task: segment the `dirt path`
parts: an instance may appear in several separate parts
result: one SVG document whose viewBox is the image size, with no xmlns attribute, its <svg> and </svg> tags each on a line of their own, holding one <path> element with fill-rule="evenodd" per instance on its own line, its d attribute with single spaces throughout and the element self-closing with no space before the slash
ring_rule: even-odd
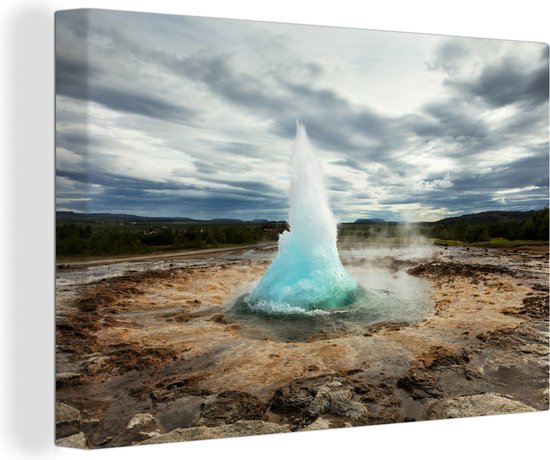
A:
<svg viewBox="0 0 550 460">
<path fill-rule="evenodd" d="M 74 269 L 100 265 L 105 265 L 118 263 L 161 260 L 179 258 L 193 257 L 211 254 L 228 253 L 242 250 L 259 249 L 268 249 L 277 247 L 277 243 L 266 243 L 219 248 L 196 250 L 192 250 L 164 253 L 160 253 L 112 258 L 100 258 L 92 260 L 76 261 L 65 261 L 61 260 L 57 262 L 56 267 L 59 269 Z"/>
</svg>

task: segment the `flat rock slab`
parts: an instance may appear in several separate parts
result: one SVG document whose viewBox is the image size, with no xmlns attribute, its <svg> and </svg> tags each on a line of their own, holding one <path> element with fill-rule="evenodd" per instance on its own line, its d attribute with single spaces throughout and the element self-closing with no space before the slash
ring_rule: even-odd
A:
<svg viewBox="0 0 550 460">
<path fill-rule="evenodd" d="M 87 440 L 84 433 L 80 432 L 70 436 L 62 438 L 56 440 L 56 445 L 60 447 L 65 447 L 76 448 L 87 449 L 88 445 Z"/>
<path fill-rule="evenodd" d="M 321 417 L 319 417 L 312 423 L 297 431 L 312 431 L 326 429 L 346 427 L 350 427 L 354 426 L 350 423 L 336 424 L 331 420 Z"/>
<path fill-rule="evenodd" d="M 81 414 L 79 410 L 65 403 L 57 402 L 56 405 L 56 438 L 65 438 L 80 432 L 81 426 Z"/>
<path fill-rule="evenodd" d="M 527 412 L 535 411 L 536 409 L 513 399 L 492 393 L 480 394 L 452 397 L 443 399 L 431 405 L 427 413 L 429 419 L 457 418 L 473 416 L 493 415 L 504 414 Z"/>
<path fill-rule="evenodd" d="M 273 401 L 273 409 L 290 410 L 294 408 L 303 408 L 310 417 L 314 417 L 324 414 L 346 417 L 354 421 L 366 422 L 368 418 L 368 410 L 366 405 L 355 400 L 357 389 L 343 377 L 322 376 L 318 378 L 297 380 L 284 388 L 277 391 Z"/>
<path fill-rule="evenodd" d="M 233 423 L 239 420 L 258 420 L 262 418 L 265 408 L 259 399 L 248 393 L 236 391 L 224 391 L 215 396 L 209 397 L 203 405 L 201 416 L 199 423 L 200 425 L 213 426 Z"/>
<path fill-rule="evenodd" d="M 161 409 L 157 408 L 156 418 L 158 421 L 161 428 L 161 431 L 168 432 L 178 428 L 188 428 L 196 425 L 201 415 L 201 408 L 205 400 L 205 397 L 191 396 L 185 396 L 172 401 L 165 403 Z"/>
<path fill-rule="evenodd" d="M 140 443 L 141 444 L 154 444 L 217 438 L 237 437 L 244 436 L 270 434 L 286 432 L 291 432 L 288 426 L 256 420 L 252 421 L 239 421 L 233 424 L 213 427 L 208 427 L 202 426 L 183 429 L 177 429 L 165 434 L 159 435 Z"/>
<path fill-rule="evenodd" d="M 133 416 L 127 425 L 127 429 L 130 430 L 148 431 L 149 432 L 158 430 L 158 426 L 156 421 L 152 414 L 146 413 L 138 413 Z"/>
</svg>

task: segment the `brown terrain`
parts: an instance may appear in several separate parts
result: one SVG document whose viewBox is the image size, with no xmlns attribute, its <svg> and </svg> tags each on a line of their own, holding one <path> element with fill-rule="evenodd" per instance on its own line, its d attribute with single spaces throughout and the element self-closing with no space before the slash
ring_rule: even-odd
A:
<svg viewBox="0 0 550 460">
<path fill-rule="evenodd" d="M 230 257 L 194 254 L 194 259 L 176 258 L 157 263 L 128 261 L 99 267 L 58 268 L 57 301 L 57 445 L 94 448 L 434 419 L 543 410 L 548 410 L 548 247 L 526 247 L 514 249 L 436 248 L 431 257 L 401 259 L 391 255 L 371 260 L 392 276 L 403 270 L 429 284 L 426 294 L 430 307 L 420 320 L 407 323 L 386 322 L 360 325 L 353 328 L 322 326 L 309 330 L 282 322 L 254 321 L 235 315 L 229 307 L 267 268 L 270 257 L 248 257 L 244 249 Z M 358 262 L 343 257 L 344 264 L 351 268 Z"/>
</svg>

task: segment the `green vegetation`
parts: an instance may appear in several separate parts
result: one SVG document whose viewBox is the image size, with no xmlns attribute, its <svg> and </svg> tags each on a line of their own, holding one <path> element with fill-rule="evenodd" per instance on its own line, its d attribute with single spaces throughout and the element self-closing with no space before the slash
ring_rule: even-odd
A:
<svg viewBox="0 0 550 460">
<path fill-rule="evenodd" d="M 59 216 L 56 231 L 56 244 L 57 256 L 62 259 L 146 254 L 175 251 L 217 248 L 277 241 L 279 235 L 286 227 L 286 223 L 261 221 L 249 222 L 222 220 L 201 222 L 190 220 L 148 219 L 136 216 L 93 215 L 80 215 L 71 213 L 63 217 Z M 434 223 L 422 223 L 411 225 L 404 225 L 394 222 L 360 220 L 356 223 L 346 223 L 339 226 L 339 241 L 365 241 L 385 243 L 414 238 L 421 235 L 433 240 L 435 244 L 450 245 L 468 244 L 473 246 L 510 247 L 521 245 L 548 244 L 549 216 L 548 207 L 538 211 L 518 212 L 490 212 L 445 219 Z"/>
<path fill-rule="evenodd" d="M 423 225 L 422 230 L 425 235 L 439 240 L 450 241 L 457 241 L 469 243 L 486 243 L 496 246 L 511 246 L 510 242 L 517 242 L 521 241 L 525 243 L 548 241 L 549 237 L 549 214 L 548 207 L 530 214 L 526 217 L 516 219 L 508 217 L 498 220 L 493 214 L 487 215 L 485 221 L 479 218 L 480 214 L 476 215 L 476 219 L 465 216 L 460 218 L 446 219 L 431 225 Z"/>
<path fill-rule="evenodd" d="M 285 227 L 284 223 L 207 223 L 155 222 L 122 222 L 79 222 L 59 223 L 56 228 L 56 247 L 57 257 L 72 257 L 109 256 L 203 249 L 277 241 L 278 235 Z"/>
<path fill-rule="evenodd" d="M 549 237 L 549 216 L 548 207 L 538 211 L 517 212 L 509 211 L 498 212 L 498 211 L 487 212 L 453 218 L 448 218 L 432 223 L 420 223 L 407 226 L 394 222 L 379 222 L 373 221 L 366 223 L 360 220 L 353 224 L 344 224 L 340 226 L 339 235 L 340 240 L 369 240 L 370 242 L 383 241 L 387 239 L 398 239 L 405 240 L 420 235 L 433 240 L 435 244 L 454 246 L 468 244 L 473 246 L 512 247 L 523 245 L 534 245 L 547 244 Z"/>
<path fill-rule="evenodd" d="M 468 246 L 476 247 L 495 248 L 513 248 L 523 246 L 548 246 L 548 241 L 542 240 L 508 240 L 504 238 L 492 238 L 489 240 L 470 243 L 467 243 Z M 465 242 L 453 240 L 432 239 L 434 244 L 440 246 L 463 246 Z"/>
</svg>

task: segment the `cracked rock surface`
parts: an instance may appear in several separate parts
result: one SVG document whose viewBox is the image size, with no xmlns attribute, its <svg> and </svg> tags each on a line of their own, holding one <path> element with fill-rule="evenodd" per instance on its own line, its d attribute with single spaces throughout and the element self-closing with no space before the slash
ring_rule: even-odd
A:
<svg viewBox="0 0 550 460">
<path fill-rule="evenodd" d="M 57 445 L 94 448 L 306 430 L 548 409 L 548 247 L 526 247 L 517 249 L 441 248 L 421 259 L 385 256 L 371 262 L 386 270 L 389 277 L 407 271 L 430 285 L 425 294 L 431 307 L 418 322 L 319 327 L 307 333 L 297 327 L 286 337 L 251 321 L 241 321 L 229 311 L 230 304 L 264 273 L 273 254 L 233 254 L 229 256 L 170 259 L 170 263 L 132 262 L 58 270 L 56 323 Z M 360 261 L 343 258 L 344 265 L 356 269 Z"/>
</svg>

